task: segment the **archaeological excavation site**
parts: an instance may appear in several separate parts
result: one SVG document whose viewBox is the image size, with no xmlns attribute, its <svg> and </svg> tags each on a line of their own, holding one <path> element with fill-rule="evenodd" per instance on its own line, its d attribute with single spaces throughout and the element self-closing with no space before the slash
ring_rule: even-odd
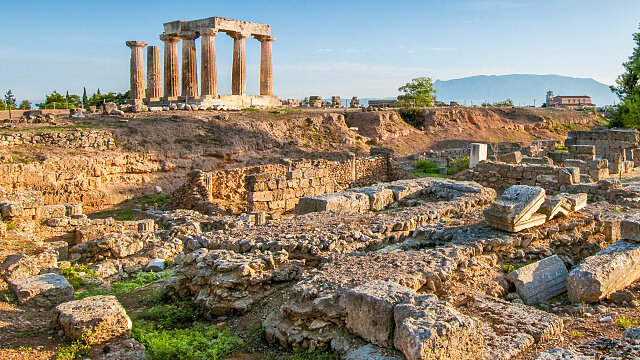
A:
<svg viewBox="0 0 640 360">
<path fill-rule="evenodd" d="M 129 99 L 124 103 L 109 102 L 72 109 L 15 110 L 6 119 L 0 110 L 0 359 L 83 359 L 384 360 L 477 359 L 481 360 L 640 359 L 640 131 L 607 126 L 611 114 L 588 107 L 463 106 L 440 103 L 410 109 L 396 105 L 407 99 L 369 101 L 367 107 L 354 95 L 347 104 L 338 96 L 280 100 L 274 93 L 271 26 L 219 17 L 165 23 L 158 38 L 125 42 L 131 50 Z M 233 42 L 230 95 L 218 88 L 215 39 L 228 34 Z M 245 43 L 248 38 L 259 41 L 259 95 L 247 95 Z M 161 42 L 162 50 L 148 41 Z"/>
</svg>

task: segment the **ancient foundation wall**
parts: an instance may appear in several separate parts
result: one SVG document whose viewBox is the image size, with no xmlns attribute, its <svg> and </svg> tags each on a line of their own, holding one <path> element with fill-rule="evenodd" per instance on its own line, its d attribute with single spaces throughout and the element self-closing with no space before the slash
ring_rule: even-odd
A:
<svg viewBox="0 0 640 360">
<path fill-rule="evenodd" d="M 106 131 L 73 131 L 71 132 L 40 132 L 34 133 L 30 132 L 7 134 L 0 134 L 0 148 L 12 147 L 27 144 L 36 144 L 57 146 L 67 148 L 93 148 L 101 150 L 112 150 L 116 148 L 115 140 L 112 134 Z"/>
<path fill-rule="evenodd" d="M 50 114 L 66 116 L 70 114 L 70 109 L 42 109 L 42 114 Z M 11 116 L 12 120 L 17 121 L 24 113 L 33 110 L 11 110 Z M 9 120 L 9 110 L 0 110 L 0 120 Z"/>
<path fill-rule="evenodd" d="M 561 186 L 566 185 L 580 184 L 580 169 L 576 167 L 560 167 L 552 165 L 522 164 L 512 164 L 497 162 L 488 161 L 480 162 L 473 170 L 473 180 L 484 186 L 490 187 L 502 192 L 507 188 L 513 185 L 519 185 L 540 186 L 546 189 L 550 189 L 560 191 Z"/>
<path fill-rule="evenodd" d="M 337 191 L 351 187 L 386 181 L 395 180 L 399 173 L 395 169 L 389 157 L 372 157 L 362 158 L 350 157 L 342 161 L 316 160 L 297 160 L 283 159 L 282 164 L 275 164 L 231 169 L 213 172 L 194 171 L 188 175 L 185 184 L 176 190 L 170 205 L 175 208 L 193 209 L 204 212 L 220 211 L 265 210 L 270 212 L 292 210 L 299 198 Z"/>
<path fill-rule="evenodd" d="M 590 145 L 595 146 L 597 156 L 610 160 L 614 160 L 615 154 L 619 154 L 623 156 L 625 160 L 633 160 L 633 150 L 638 148 L 640 143 L 640 132 L 632 130 L 612 129 L 605 129 L 601 130 L 581 131 L 569 131 L 568 137 L 565 141 L 565 146 L 568 148 L 574 145 Z"/>
</svg>

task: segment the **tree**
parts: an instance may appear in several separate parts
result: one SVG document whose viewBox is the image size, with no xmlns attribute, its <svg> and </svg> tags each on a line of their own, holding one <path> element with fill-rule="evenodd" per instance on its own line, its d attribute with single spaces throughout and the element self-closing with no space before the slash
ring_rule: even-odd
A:
<svg viewBox="0 0 640 360">
<path fill-rule="evenodd" d="M 640 129 L 640 84 L 638 83 L 640 79 L 640 33 L 634 33 L 633 38 L 636 44 L 628 61 L 622 64 L 625 70 L 616 80 L 616 84 L 610 88 L 622 101 L 616 110 L 612 111 L 612 118 L 609 124 L 610 127 L 626 127 L 636 129 Z"/>
<path fill-rule="evenodd" d="M 425 77 L 413 78 L 412 81 L 399 88 L 398 91 L 403 92 L 404 96 L 400 102 L 403 106 L 420 107 L 430 106 L 434 104 L 436 90 L 433 89 L 433 83 L 431 78 Z"/>
<path fill-rule="evenodd" d="M 16 105 L 16 99 L 11 90 L 8 90 L 4 97 L 5 103 L 5 108 L 6 108 L 10 109 L 8 110 L 15 109 Z"/>
<path fill-rule="evenodd" d="M 20 104 L 18 108 L 18 109 L 23 110 L 30 110 L 31 108 L 31 103 L 27 100 L 23 100 Z"/>
<path fill-rule="evenodd" d="M 86 87 L 83 87 L 82 103 L 83 107 L 87 106 L 88 104 L 88 99 L 86 89 Z"/>
<path fill-rule="evenodd" d="M 67 103 L 69 108 L 76 108 L 80 106 L 80 97 L 74 94 L 69 96 L 68 91 L 66 96 L 63 96 L 56 91 L 53 91 L 52 93 L 46 96 L 46 101 L 35 105 L 42 109 L 62 109 L 67 108 Z"/>
<path fill-rule="evenodd" d="M 632 54 L 629 58 L 629 61 L 622 64 L 625 70 L 626 71 L 617 77 L 616 84 L 610 87 L 613 92 L 623 101 L 627 96 L 631 95 L 638 86 L 638 82 L 640 79 L 640 33 L 634 33 L 633 38 L 636 44 Z"/>
</svg>

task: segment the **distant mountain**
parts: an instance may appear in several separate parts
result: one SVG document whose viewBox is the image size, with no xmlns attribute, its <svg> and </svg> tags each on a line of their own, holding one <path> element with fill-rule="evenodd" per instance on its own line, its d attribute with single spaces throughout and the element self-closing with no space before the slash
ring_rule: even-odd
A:
<svg viewBox="0 0 640 360">
<path fill-rule="evenodd" d="M 591 96 L 592 102 L 598 106 L 613 104 L 618 98 L 612 93 L 607 85 L 590 78 L 576 78 L 565 76 L 551 75 L 512 74 L 514 75 L 482 75 L 442 81 L 436 80 L 433 87 L 437 90 L 436 96 L 438 100 L 447 102 L 455 101 L 462 105 L 466 102 L 466 105 L 480 105 L 483 101 L 496 102 L 511 99 L 517 105 L 533 105 L 535 98 L 535 105 L 540 106 L 545 100 L 547 91 L 551 90 L 556 95 L 586 95 Z"/>
</svg>

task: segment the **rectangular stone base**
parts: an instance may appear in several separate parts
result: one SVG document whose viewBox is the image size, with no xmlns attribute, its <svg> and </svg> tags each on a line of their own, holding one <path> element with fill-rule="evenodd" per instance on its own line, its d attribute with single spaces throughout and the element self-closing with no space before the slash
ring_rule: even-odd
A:
<svg viewBox="0 0 640 360">
<path fill-rule="evenodd" d="M 229 108 L 240 109 L 250 107 L 278 107 L 282 106 L 281 100 L 274 96 L 250 95 L 228 95 L 210 96 L 208 95 L 201 98 L 188 98 L 188 103 L 208 107 L 216 105 L 222 105 Z M 159 106 L 168 105 L 170 101 L 175 103 L 178 102 L 184 102 L 185 98 L 181 96 L 177 98 L 163 98 L 159 101 L 155 102 L 149 102 L 148 106 Z"/>
<path fill-rule="evenodd" d="M 493 227 L 504 231 L 511 232 L 519 232 L 528 228 L 541 225 L 545 223 L 547 217 L 543 214 L 536 213 L 532 215 L 529 219 L 521 221 L 517 223 L 513 223 L 509 221 L 505 218 L 501 218 L 489 216 L 485 213 L 485 218 L 488 223 Z"/>
</svg>

